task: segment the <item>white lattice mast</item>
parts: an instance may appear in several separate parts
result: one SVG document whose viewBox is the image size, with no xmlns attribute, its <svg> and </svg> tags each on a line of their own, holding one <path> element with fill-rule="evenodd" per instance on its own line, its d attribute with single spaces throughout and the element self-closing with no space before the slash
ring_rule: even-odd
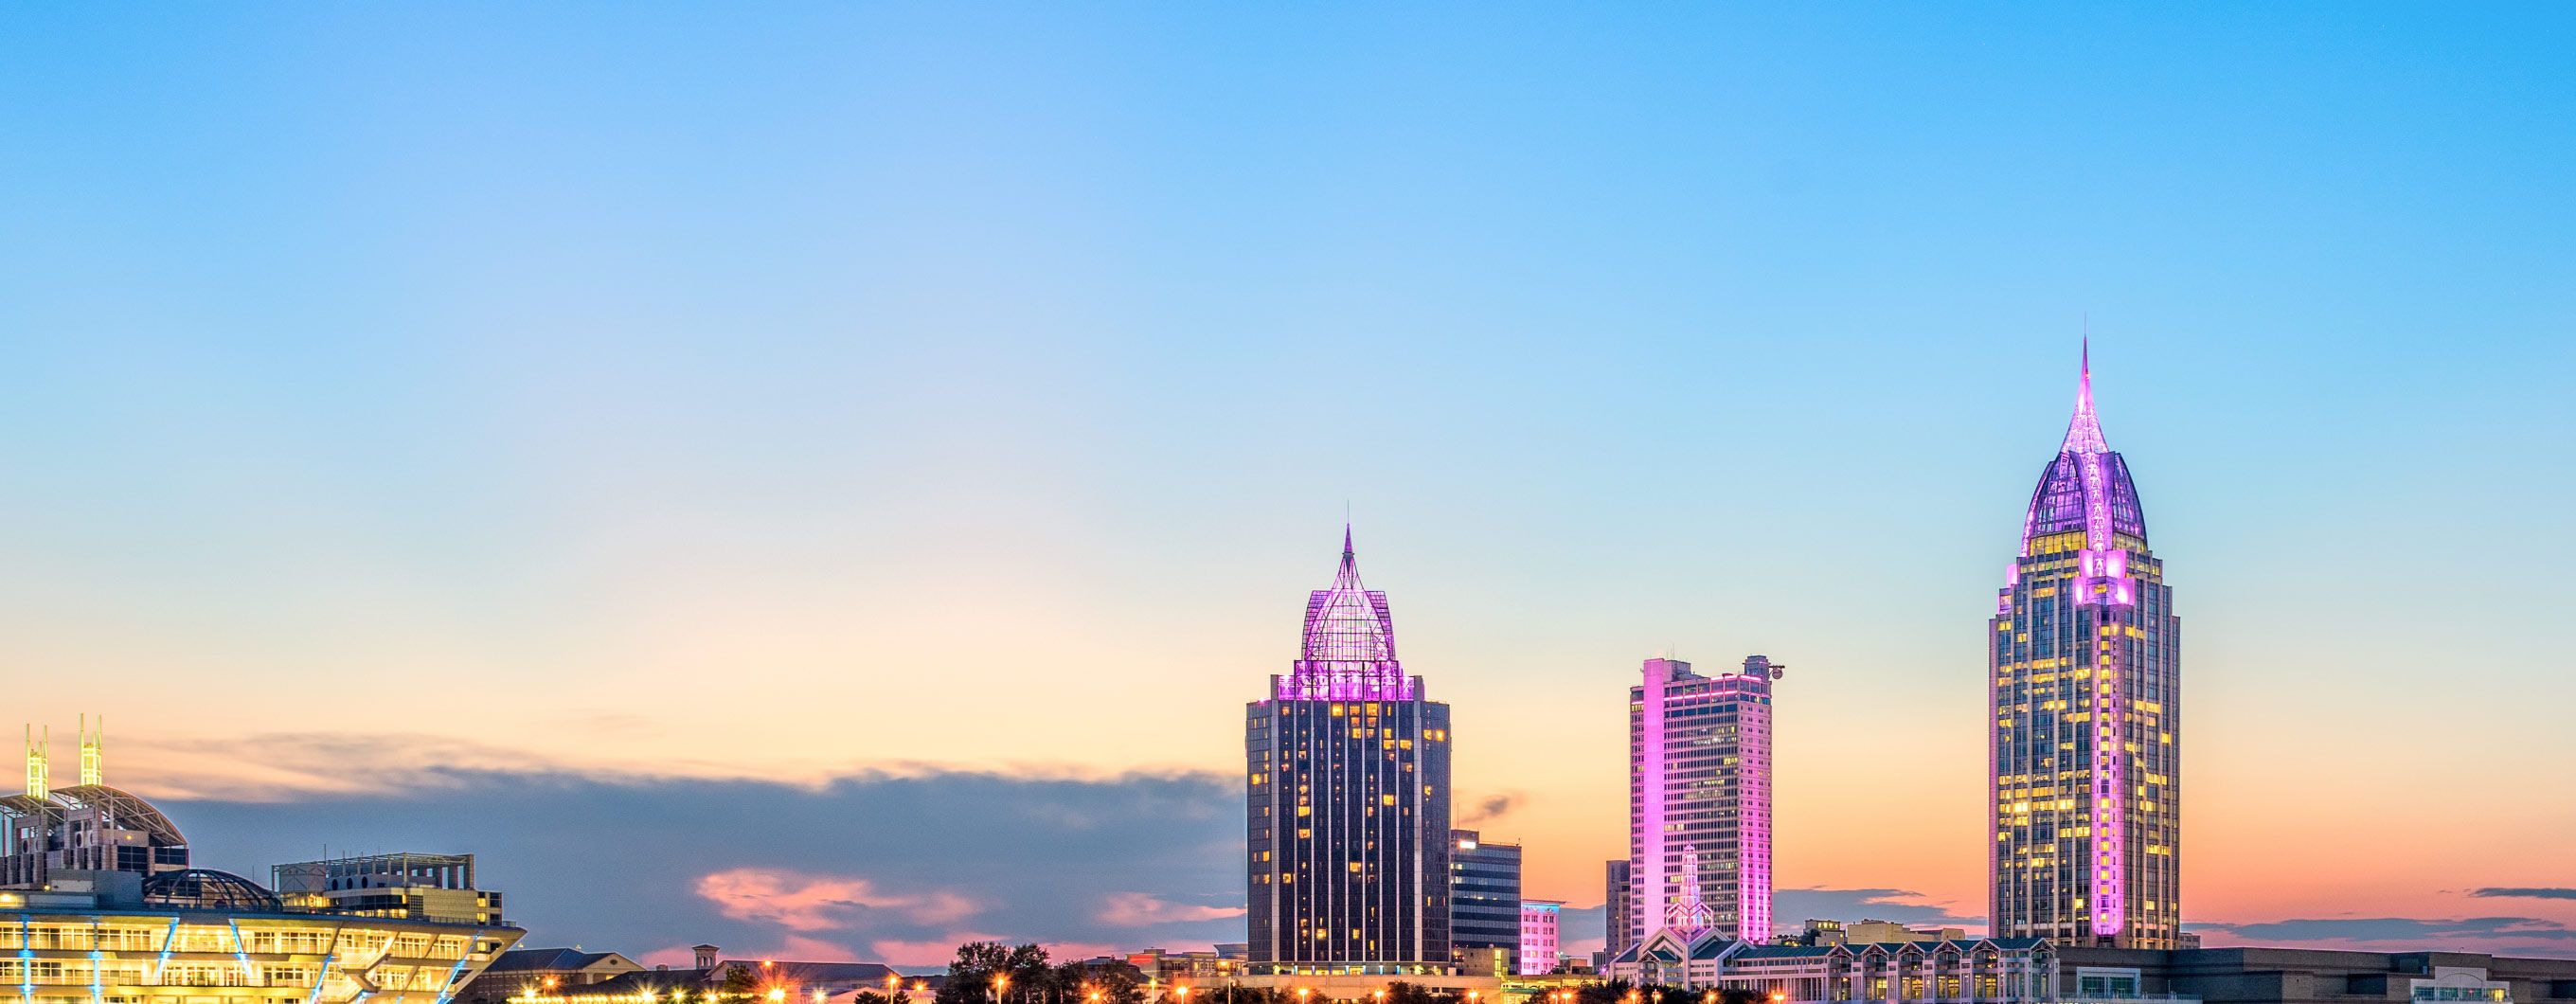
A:
<svg viewBox="0 0 2576 1004">
<path fill-rule="evenodd" d="M 31 724 L 27 727 L 26 742 L 26 793 L 30 798 L 45 799 L 50 795 L 47 749 L 49 743 L 49 726 L 44 740 L 40 742 Z"/>
<path fill-rule="evenodd" d="M 81 734 L 80 785 L 95 786 L 103 784 L 103 748 L 104 722 L 102 714 L 95 732 L 90 729 L 86 714 L 82 718 Z"/>
</svg>

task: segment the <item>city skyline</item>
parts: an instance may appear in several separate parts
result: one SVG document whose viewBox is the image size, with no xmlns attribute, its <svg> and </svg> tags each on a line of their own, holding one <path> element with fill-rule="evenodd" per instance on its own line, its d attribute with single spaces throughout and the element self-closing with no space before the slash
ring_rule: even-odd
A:
<svg viewBox="0 0 2576 1004">
<path fill-rule="evenodd" d="M 1657 11 L 866 9 L 723 17 L 671 5 L 511 10 L 17 7 L 0 14 L 0 350 L 0 655 L 20 718 L 69 732 L 83 712 L 116 718 L 115 776 L 225 841 L 197 852 L 236 871 L 352 845 L 467 851 L 540 929 L 654 956 L 706 939 L 747 951 L 919 960 L 970 934 L 1100 947 L 1241 937 L 1241 702 L 1296 637 L 1284 618 L 1348 513 L 1406 613 L 1407 653 L 1459 712 L 1457 824 L 1527 848 L 1526 894 L 1560 900 L 1569 949 L 1597 936 L 1603 860 L 1623 854 L 1622 719 L 1612 694 L 1656 651 L 1718 667 L 1766 651 L 1797 667 L 1777 721 L 1776 916 L 1983 917 L 1991 844 L 1981 635 L 2085 336 L 2192 624 L 2187 924 L 2224 941 L 2576 950 L 2567 662 L 2550 638 L 2576 528 L 2475 506 L 2506 481 L 2545 505 L 2573 485 L 2576 143 L 2566 10 L 2309 12 L 1868 5 Z M 539 833 L 459 822 L 483 810 L 544 830 L 638 833 L 568 867 Z M 842 841 L 725 828 L 749 816 L 822 829 L 893 819 Z M 2477 745 L 2393 741 L 2395 726 Z"/>
</svg>

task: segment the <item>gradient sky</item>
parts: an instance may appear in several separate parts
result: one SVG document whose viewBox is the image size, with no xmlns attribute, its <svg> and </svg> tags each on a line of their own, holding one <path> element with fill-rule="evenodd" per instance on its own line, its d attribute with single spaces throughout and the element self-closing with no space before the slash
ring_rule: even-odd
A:
<svg viewBox="0 0 2576 1004">
<path fill-rule="evenodd" d="M 969 932 L 1095 944 L 1228 940 L 1240 705 L 1292 656 L 1305 591 L 1327 583 L 1347 510 L 1369 585 L 1390 592 L 1406 663 L 1456 708 L 1462 801 L 1501 800 L 1487 832 L 1528 842 L 1531 893 L 1597 905 L 1600 861 L 1623 850 L 1623 692 L 1641 658 L 1668 647 L 1713 669 L 1760 651 L 1792 667 L 1780 693 L 1777 876 L 1817 908 L 1975 919 L 1982 911 L 1982 637 L 2032 483 L 2061 435 L 2088 326 L 2106 435 L 2131 462 L 2185 623 L 2187 915 L 2217 939 L 2568 948 L 2576 943 L 2576 675 L 2560 638 L 2576 562 L 2576 88 L 2567 5 L 1220 6 L 36 5 L 0 12 L 0 658 L 27 720 L 110 714 L 114 781 L 203 806 L 234 871 L 319 843 L 475 850 L 543 942 L 658 951 L 725 924 L 735 944 L 871 957 Z M 680 826 L 657 929 L 561 876 L 572 833 Z M 1170 809 L 1204 836 L 1144 860 L 1084 859 L 1083 906 L 1012 897 L 1062 877 L 1044 827 L 1145 826 Z M 871 846 L 744 838 L 703 785 L 745 800 L 802 792 Z M 541 782 L 619 796 L 507 824 L 447 815 Z M 1141 809 L 1015 816 L 1015 783 Z M 1024 841 L 976 858 L 957 831 L 1007 816 Z M 864 794 L 901 781 L 952 800 L 883 811 Z M 822 902 L 821 913 L 762 913 L 760 898 Z"/>
</svg>

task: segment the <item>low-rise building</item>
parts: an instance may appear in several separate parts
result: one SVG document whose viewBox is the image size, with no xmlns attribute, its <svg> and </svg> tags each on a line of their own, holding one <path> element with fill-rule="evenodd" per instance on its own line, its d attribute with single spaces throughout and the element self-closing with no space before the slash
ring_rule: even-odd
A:
<svg viewBox="0 0 2576 1004">
<path fill-rule="evenodd" d="M 1710 934 L 1685 942 L 1661 932 L 1611 960 L 1606 976 L 1635 982 L 1693 988 L 1753 990 L 1783 1004 L 1953 1004 L 2032 1004 L 2162 1002 L 2177 1004 L 2559 1004 L 2576 1001 L 2576 959 L 2519 958 L 2448 952 L 2388 953 L 2268 948 L 2130 949 L 2060 946 L 2033 938 L 1983 938 L 1860 944 L 1758 945 Z"/>
<path fill-rule="evenodd" d="M 1526 976 L 1545 974 L 1556 970 L 1559 942 L 1559 915 L 1563 902 L 1552 900 L 1523 900 L 1520 910 L 1520 941 L 1516 974 Z"/>
</svg>

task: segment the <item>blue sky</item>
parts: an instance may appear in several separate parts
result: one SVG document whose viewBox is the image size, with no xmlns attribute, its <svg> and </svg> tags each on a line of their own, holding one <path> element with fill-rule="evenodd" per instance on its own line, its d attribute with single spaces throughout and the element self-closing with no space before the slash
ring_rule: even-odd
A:
<svg viewBox="0 0 2576 1004">
<path fill-rule="evenodd" d="M 1096 781 L 1235 769 L 1239 703 L 1287 661 L 1303 591 L 1324 584 L 1347 510 L 1371 586 L 1391 591 L 1407 661 L 1458 708 L 1462 797 L 1512 796 L 1538 894 L 1593 904 L 1600 860 L 1620 847 L 1617 695 L 1639 658 L 1667 646 L 1717 666 L 1759 650 L 1791 665 L 1781 712 L 1783 885 L 1906 892 L 1926 910 L 1979 913 L 1978 638 L 2029 491 L 2071 404 L 2077 338 L 2091 331 L 2105 432 L 2132 464 L 2185 621 L 2194 919 L 2243 927 L 2340 916 L 2475 931 L 2477 888 L 2576 886 L 2553 835 L 2576 821 L 2559 713 L 2576 695 L 2554 637 L 2576 534 L 2552 515 L 2575 484 L 2576 84 L 2561 51 L 2576 14 L 2561 6 L 1745 5 L 1687 7 L 887 5 L 720 11 L 682 5 L 50 6 L 0 10 L 0 634 L 27 718 L 110 712 L 127 784 L 163 794 L 290 805 L 356 784 L 338 762 L 261 764 L 257 736 L 333 736 L 450 753 L 502 775 L 818 785 L 894 766 Z M 2351 844 L 2337 813 L 2394 789 L 2457 825 Z M 2576 923 L 2576 906 L 2536 899 L 2544 923 Z M 848 929 L 845 947 L 921 933 Z"/>
</svg>

